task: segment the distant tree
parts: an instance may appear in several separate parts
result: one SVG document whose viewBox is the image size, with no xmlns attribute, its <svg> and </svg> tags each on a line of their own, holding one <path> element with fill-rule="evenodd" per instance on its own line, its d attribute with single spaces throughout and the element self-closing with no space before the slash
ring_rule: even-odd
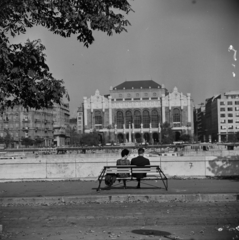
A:
<svg viewBox="0 0 239 240">
<path fill-rule="evenodd" d="M 183 134 L 180 136 L 180 140 L 186 142 L 190 142 L 191 141 L 191 137 L 190 134 Z"/>
<path fill-rule="evenodd" d="M 33 141 L 34 145 L 38 146 L 37 147 L 42 145 L 43 144 L 45 140 L 42 138 L 39 137 L 37 138 Z"/>
<path fill-rule="evenodd" d="M 109 35 L 126 31 L 126 27 L 129 23 L 120 12 L 128 14 L 132 10 L 130 5 L 127 0 L 51 0 L 53 1 L 43 0 L 38 1 L 32 0 L 0 0 L 0 110 L 20 104 L 26 108 L 31 107 L 38 109 L 42 108 L 51 107 L 54 102 L 59 103 L 63 96 L 69 97 L 66 91 L 62 80 L 56 80 L 52 75 L 46 63 L 44 51 L 45 47 L 41 44 L 40 40 L 29 41 L 25 44 L 9 44 L 9 35 L 15 38 L 15 35 L 24 34 L 28 28 L 38 25 L 45 27 L 54 33 L 64 37 L 69 37 L 73 34 L 77 34 L 77 39 L 87 47 L 94 42 L 93 31 L 97 30 L 105 32 Z"/>
<path fill-rule="evenodd" d="M 34 140 L 30 138 L 26 137 L 24 137 L 23 139 L 22 137 L 21 144 L 27 147 L 29 146 L 33 146 L 34 142 Z"/>
<path fill-rule="evenodd" d="M 163 123 L 163 124 L 161 128 L 162 139 L 162 143 L 164 144 L 169 144 L 173 143 L 174 139 L 174 134 L 170 125 L 168 122 L 167 122 Z"/>
<path fill-rule="evenodd" d="M 93 146 L 98 146 L 100 142 L 99 139 L 98 133 L 96 132 L 94 133 L 87 133 L 82 135 L 80 142 L 82 145 Z"/>
<path fill-rule="evenodd" d="M 10 144 L 14 142 L 14 140 L 8 131 L 7 130 L 5 137 L 3 137 L 3 143 L 5 143 L 7 148 L 8 148 Z"/>
<path fill-rule="evenodd" d="M 76 145 L 79 145 L 81 141 L 81 134 L 77 133 L 76 128 L 75 130 L 74 128 L 70 130 L 70 145 L 74 145 L 72 146 Z"/>
</svg>

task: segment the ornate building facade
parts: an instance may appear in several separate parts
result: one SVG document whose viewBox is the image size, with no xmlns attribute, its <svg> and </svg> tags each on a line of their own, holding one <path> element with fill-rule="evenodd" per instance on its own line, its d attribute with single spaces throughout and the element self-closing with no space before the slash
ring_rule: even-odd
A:
<svg viewBox="0 0 239 240">
<path fill-rule="evenodd" d="M 130 143 L 142 143 L 146 142 L 153 143 L 157 143 L 161 142 L 161 128 L 163 123 L 169 122 L 175 134 L 175 140 L 179 140 L 181 133 L 186 133 L 193 134 L 193 106 L 191 96 L 190 94 L 184 95 L 178 91 L 176 87 L 174 89 L 170 94 L 165 87 L 152 80 L 143 80 L 141 81 L 127 81 L 115 87 L 111 87 L 108 95 L 100 95 L 100 93 L 97 89 L 94 95 L 88 98 L 84 96 L 83 108 L 82 108 L 84 132 L 87 133 L 95 131 L 99 132 L 99 137 L 107 142 Z"/>
</svg>

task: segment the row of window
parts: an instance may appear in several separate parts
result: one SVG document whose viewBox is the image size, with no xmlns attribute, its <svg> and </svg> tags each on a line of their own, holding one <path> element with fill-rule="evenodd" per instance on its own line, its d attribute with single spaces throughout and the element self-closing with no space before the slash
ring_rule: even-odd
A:
<svg viewBox="0 0 239 240">
<path fill-rule="evenodd" d="M 132 111 L 126 111 L 125 116 L 124 115 L 122 111 L 118 111 L 116 115 L 116 120 L 117 128 L 123 128 L 123 124 L 125 124 L 127 129 L 128 127 L 129 129 L 129 125 L 133 123 L 135 128 L 139 128 L 141 127 L 141 123 L 144 125 L 142 126 L 148 128 L 151 121 L 152 127 L 158 127 L 159 121 L 160 123 L 161 118 L 160 114 L 155 110 L 152 111 L 150 116 L 150 112 L 148 110 L 144 110 L 142 114 L 142 116 L 140 110 L 135 110 L 133 116 Z M 181 116 L 180 111 L 178 108 L 174 108 L 176 109 L 173 109 L 173 122 L 181 122 Z M 95 125 L 100 125 L 103 123 L 103 119 L 100 111 L 95 111 Z"/>
<path fill-rule="evenodd" d="M 24 136 L 27 137 L 30 135 L 26 132 L 27 133 L 23 133 L 19 134 L 18 132 L 10 132 L 8 133 L 12 136 L 10 137 L 19 137 L 21 135 L 22 138 Z M 3 137 L 5 137 L 7 133 L 5 132 L 0 132 L 0 136 Z M 41 134 L 42 137 L 52 137 L 52 136 L 46 133 L 47 134 Z M 38 134 L 39 136 L 39 133 Z"/>
<path fill-rule="evenodd" d="M 232 119 L 228 119 L 227 123 L 233 123 L 235 121 Z M 219 122 L 223 123 L 226 123 L 226 120 L 224 119 Z M 236 118 L 235 123 L 239 123 L 239 119 L 237 119 Z"/>
<path fill-rule="evenodd" d="M 126 96 L 127 98 L 131 98 L 135 96 L 138 97 L 140 96 L 140 93 L 130 94 L 129 92 Z M 149 95 L 149 93 L 144 93 L 143 95 L 144 97 L 148 97 Z M 121 98 L 123 97 L 123 94 L 119 94 L 118 97 Z M 152 95 L 155 97 L 156 95 L 157 97 L 157 93 L 154 92 Z"/>
<path fill-rule="evenodd" d="M 239 125 L 238 125 L 234 127 L 232 126 L 234 125 L 229 125 L 231 126 L 222 126 L 219 128 L 223 130 L 230 129 L 239 129 Z"/>
<path fill-rule="evenodd" d="M 233 111 L 233 107 L 229 107 L 228 106 L 227 111 Z M 220 111 L 226 111 L 226 108 L 220 108 Z M 235 111 L 239 111 L 239 107 L 235 107 Z"/>
<path fill-rule="evenodd" d="M 229 117 L 233 117 L 233 114 L 232 113 L 228 113 L 227 116 Z M 226 114 L 220 114 L 220 117 L 224 118 L 225 116 L 226 118 Z M 236 113 L 235 116 L 238 117 L 239 117 L 239 113 Z"/>
<path fill-rule="evenodd" d="M 123 128 L 123 124 L 125 123 L 127 129 L 131 123 L 134 123 L 134 127 L 137 128 L 141 128 L 141 123 L 142 123 L 144 128 L 148 128 L 151 121 L 151 124 L 153 128 L 158 127 L 159 122 L 160 124 L 161 117 L 157 111 L 155 110 L 154 109 L 151 113 L 151 117 L 149 111 L 145 110 L 143 112 L 141 117 L 141 115 L 140 111 L 136 110 L 134 113 L 134 116 L 133 116 L 131 111 L 127 111 L 124 118 L 123 112 L 122 111 L 118 111 L 117 114 L 117 118 L 116 120 L 117 124 L 117 128 Z M 173 122 L 181 122 L 180 111 L 179 109 L 174 109 L 173 112 Z"/>
<path fill-rule="evenodd" d="M 227 101 L 229 102 L 224 102 L 220 102 L 220 105 L 226 105 L 226 104 L 227 103 L 227 105 L 232 105 L 233 105 L 233 101 Z M 239 105 L 239 101 L 235 101 L 235 103 L 234 101 L 235 105 Z"/>
</svg>

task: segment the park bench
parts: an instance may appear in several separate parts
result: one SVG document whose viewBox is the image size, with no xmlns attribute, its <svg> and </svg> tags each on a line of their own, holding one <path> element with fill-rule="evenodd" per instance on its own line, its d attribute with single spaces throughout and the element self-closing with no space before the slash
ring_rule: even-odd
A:
<svg viewBox="0 0 239 240">
<path fill-rule="evenodd" d="M 148 175 L 140 180 L 162 180 L 163 183 L 166 190 L 168 190 L 168 179 L 158 165 L 153 165 L 139 166 L 141 167 L 134 165 L 119 165 L 115 166 L 104 166 L 104 167 L 100 174 L 98 178 L 99 184 L 97 191 L 99 191 L 101 186 L 102 181 L 106 180 L 105 179 L 106 174 L 112 174 L 116 175 L 116 179 L 117 180 L 124 180 L 131 181 L 136 180 L 138 179 L 133 176 L 134 173 L 145 173 Z M 118 176 L 117 174 L 121 174 L 119 173 L 128 173 L 130 177 L 125 177 L 123 178 Z"/>
</svg>

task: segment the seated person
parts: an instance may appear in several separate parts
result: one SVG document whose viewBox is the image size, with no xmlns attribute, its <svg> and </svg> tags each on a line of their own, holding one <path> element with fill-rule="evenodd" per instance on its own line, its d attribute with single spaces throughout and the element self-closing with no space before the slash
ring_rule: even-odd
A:
<svg viewBox="0 0 239 240">
<path fill-rule="evenodd" d="M 129 155 L 130 154 L 128 149 L 123 149 L 121 153 L 121 159 L 118 159 L 116 165 L 130 165 L 130 161 L 127 159 Z M 121 174 L 117 174 L 117 176 L 122 178 L 129 177 L 130 177 L 130 174 L 128 173 L 119 173 Z M 126 180 L 123 180 L 124 187 L 126 190 Z"/>
<path fill-rule="evenodd" d="M 149 159 L 148 159 L 143 156 L 144 154 L 144 150 L 143 148 L 139 148 L 138 151 L 138 157 L 132 159 L 131 161 L 131 165 L 135 165 L 140 167 L 141 166 L 150 165 L 150 163 Z M 140 179 L 144 177 L 146 177 L 146 173 L 135 173 L 134 172 L 133 177 L 136 177 L 138 182 L 137 188 L 140 188 Z"/>
</svg>

